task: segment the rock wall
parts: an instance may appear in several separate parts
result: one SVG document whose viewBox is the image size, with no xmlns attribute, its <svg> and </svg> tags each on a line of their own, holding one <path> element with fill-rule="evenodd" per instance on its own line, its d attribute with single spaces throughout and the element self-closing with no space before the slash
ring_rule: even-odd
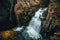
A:
<svg viewBox="0 0 60 40">
<path fill-rule="evenodd" d="M 16 16 L 18 25 L 22 26 L 26 26 L 31 18 L 33 16 L 34 16 L 35 11 L 37 11 L 39 7 L 40 1 L 41 0 L 27 0 L 29 1 L 25 0 L 27 1 L 21 0 L 18 2 L 17 2 L 14 8 L 14 9 Z"/>
<path fill-rule="evenodd" d="M 60 37 L 56 36 L 60 34 L 59 30 L 60 28 L 60 15 L 59 17 L 60 13 L 60 7 L 59 3 L 60 3 L 58 0 L 50 0 L 50 3 L 48 7 L 48 12 L 46 20 L 46 24 L 44 26 L 46 31 L 44 32 L 46 32 L 45 36 L 50 40 L 59 40 L 59 38 Z M 59 33 L 56 33 L 57 32 Z"/>
</svg>

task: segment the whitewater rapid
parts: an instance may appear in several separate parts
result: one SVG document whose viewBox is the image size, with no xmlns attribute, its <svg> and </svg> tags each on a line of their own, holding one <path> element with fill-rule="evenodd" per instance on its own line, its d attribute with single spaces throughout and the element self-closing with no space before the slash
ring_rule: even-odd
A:
<svg viewBox="0 0 60 40">
<path fill-rule="evenodd" d="M 30 40 L 31 37 L 33 40 L 38 40 L 40 37 L 41 39 L 39 40 L 43 40 L 42 39 L 41 33 L 40 35 L 41 28 L 41 24 L 42 22 L 40 18 L 44 17 L 41 15 L 48 9 L 46 8 L 41 7 L 38 11 L 35 12 L 35 15 L 34 15 L 29 23 L 29 24 L 26 28 L 22 33 L 22 34 L 25 38 L 26 40 Z M 18 27 L 15 29 L 13 30 L 16 31 L 21 31 L 21 28 L 22 30 L 24 26 L 22 27 Z M 27 38 L 28 37 L 30 38 Z"/>
</svg>

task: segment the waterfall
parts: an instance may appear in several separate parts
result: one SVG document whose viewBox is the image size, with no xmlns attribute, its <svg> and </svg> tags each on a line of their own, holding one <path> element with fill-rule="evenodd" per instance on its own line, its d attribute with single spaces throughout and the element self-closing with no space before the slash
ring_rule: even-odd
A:
<svg viewBox="0 0 60 40">
<path fill-rule="evenodd" d="M 37 32 L 39 33 L 41 29 L 41 19 L 39 18 L 42 18 L 42 15 L 44 11 L 46 11 L 47 8 L 42 9 L 44 8 L 40 8 L 35 14 L 32 18 L 28 26 L 28 28 L 31 27 Z"/>
<path fill-rule="evenodd" d="M 42 40 L 42 37 L 40 33 L 41 29 L 41 22 L 42 22 L 40 18 L 42 18 L 42 14 L 48 9 L 46 8 L 41 7 L 38 11 L 35 12 L 35 15 L 34 15 L 29 23 L 29 24 L 26 29 L 22 32 L 22 34 L 25 38 L 27 40 L 33 40 L 31 39 L 35 40 L 39 40 L 37 39 Z M 20 31 L 20 28 L 19 30 L 20 27 L 16 28 L 15 31 Z M 23 27 L 22 28 L 23 30 Z"/>
</svg>

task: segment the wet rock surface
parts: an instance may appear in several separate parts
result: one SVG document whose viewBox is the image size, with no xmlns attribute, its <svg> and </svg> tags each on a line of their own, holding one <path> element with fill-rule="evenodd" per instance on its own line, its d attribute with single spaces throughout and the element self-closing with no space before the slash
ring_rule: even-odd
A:
<svg viewBox="0 0 60 40">
<path fill-rule="evenodd" d="M 45 35 L 43 36 L 44 40 L 46 39 L 47 40 L 48 39 L 48 40 L 60 40 L 60 1 L 59 0 L 35 0 L 35 1 L 34 0 L 29 0 L 29 1 L 26 0 L 26 1 L 22 1 L 22 0 L 21 1 L 17 1 L 17 3 L 14 5 L 13 9 L 15 14 L 12 15 L 13 17 L 12 19 L 15 20 L 14 22 L 11 22 L 11 20 L 9 21 L 9 16 L 6 16 L 6 15 L 10 15 L 8 14 L 9 12 L 10 5 L 8 5 L 8 3 L 6 2 L 7 3 L 6 6 L 4 6 L 5 4 L 4 4 L 1 6 L 1 1 L 0 1 L 0 9 L 1 11 L 0 12 L 1 12 L 0 14 L 2 13 L 2 14 L 7 13 L 7 14 L 5 14 L 5 16 L 3 15 L 4 17 L 3 19 L 5 20 L 6 19 L 6 21 L 3 21 L 1 23 L 3 23 L 0 25 L 1 26 L 1 25 L 4 24 L 4 26 L 0 27 L 1 29 L 0 30 L 7 30 L 7 29 L 10 29 L 9 27 L 13 28 L 12 27 L 15 27 L 16 25 L 19 25 L 22 26 L 22 25 L 27 26 L 29 24 L 29 22 L 34 15 L 34 12 L 36 12 L 39 9 L 40 5 L 45 6 L 45 7 L 48 6 L 48 13 L 47 13 L 47 16 L 45 20 L 46 20 L 46 23 L 44 24 L 44 27 L 42 28 L 42 32 Z M 19 40 L 25 40 L 25 39 L 19 39 L 20 37 L 23 38 L 23 37 L 21 37 L 22 35 L 20 34 L 20 32 L 16 32 L 14 34 L 16 34 L 17 37 L 17 39 L 14 39 L 14 40 L 17 40 L 18 38 Z M 13 15 L 15 15 L 16 16 L 16 19 L 13 19 L 14 17 Z M 5 10 L 5 12 L 2 13 L 2 10 Z M 17 23 L 15 23 L 15 21 L 17 21 Z M 11 27 L 11 25 L 14 25 Z M 4 2 L 5 3 L 5 1 Z M 34 3 L 32 4 L 32 3 Z M 5 33 L 3 32 L 3 33 Z M 19 35 L 21 35 L 19 36 Z M 47 3 L 47 4 L 46 3 Z M 7 5 L 8 5 L 8 6 Z M 8 17 L 8 18 L 7 17 Z M 8 20 L 8 21 L 7 20 Z M 7 21 L 7 22 L 6 21 Z M 15 25 L 15 26 L 14 26 Z M 5 27 L 6 27 L 6 28 Z M 4 39 L 3 40 L 4 40 Z M 11 40 L 12 40 L 12 39 Z"/>
<path fill-rule="evenodd" d="M 36 12 L 39 8 L 39 0 L 34 0 L 36 1 L 32 0 L 26 1 L 28 0 L 24 1 L 17 2 L 16 6 L 15 4 L 15 8 L 14 8 L 17 20 L 18 24 L 25 25 L 26 26 L 30 20 L 33 15 L 34 17 L 35 10 Z M 32 4 L 32 2 L 33 2 L 33 3 Z M 20 23 L 19 24 L 19 22 L 20 22 Z"/>
<path fill-rule="evenodd" d="M 46 29 L 46 37 L 49 38 L 49 40 L 59 40 L 59 38 L 60 36 L 55 36 L 57 35 L 60 34 L 60 32 L 57 33 L 57 31 L 59 31 L 60 28 L 60 21 L 59 22 L 60 18 L 57 16 L 60 15 L 60 11 L 59 11 L 60 9 L 59 1 L 58 0 L 50 0 L 50 3 L 48 7 L 48 14 L 47 13 L 46 24 L 45 24 L 45 29 Z M 54 34 L 57 33 L 56 35 Z M 51 36 L 51 37 L 50 37 Z M 50 38 L 51 38 L 51 39 Z"/>
</svg>

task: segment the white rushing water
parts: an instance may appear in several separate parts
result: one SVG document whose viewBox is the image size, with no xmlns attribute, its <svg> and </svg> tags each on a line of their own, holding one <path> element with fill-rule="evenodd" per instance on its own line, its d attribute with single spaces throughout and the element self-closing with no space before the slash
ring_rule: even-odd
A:
<svg viewBox="0 0 60 40">
<path fill-rule="evenodd" d="M 28 26 L 28 28 L 32 27 L 35 31 L 39 33 L 41 29 L 41 19 L 39 18 L 42 18 L 42 14 L 45 13 L 43 12 L 47 10 L 47 8 L 42 9 L 44 8 L 40 8 L 35 14 L 32 18 Z"/>
<path fill-rule="evenodd" d="M 42 37 L 40 34 L 41 26 L 41 22 L 42 22 L 40 18 L 42 18 L 42 14 L 48 9 L 46 8 L 42 8 L 44 7 L 40 8 L 36 13 L 35 11 L 35 15 L 34 15 L 29 23 L 29 24 L 25 30 L 22 32 L 24 33 L 22 33 L 26 40 L 27 40 L 27 39 L 28 36 L 35 40 L 38 40 L 38 38 L 41 38 L 40 40 L 42 40 Z M 23 26 L 22 28 L 19 27 L 14 30 L 15 31 L 21 31 L 19 30 L 23 29 Z M 28 40 L 30 39 L 28 37 L 28 39 Z"/>
</svg>

